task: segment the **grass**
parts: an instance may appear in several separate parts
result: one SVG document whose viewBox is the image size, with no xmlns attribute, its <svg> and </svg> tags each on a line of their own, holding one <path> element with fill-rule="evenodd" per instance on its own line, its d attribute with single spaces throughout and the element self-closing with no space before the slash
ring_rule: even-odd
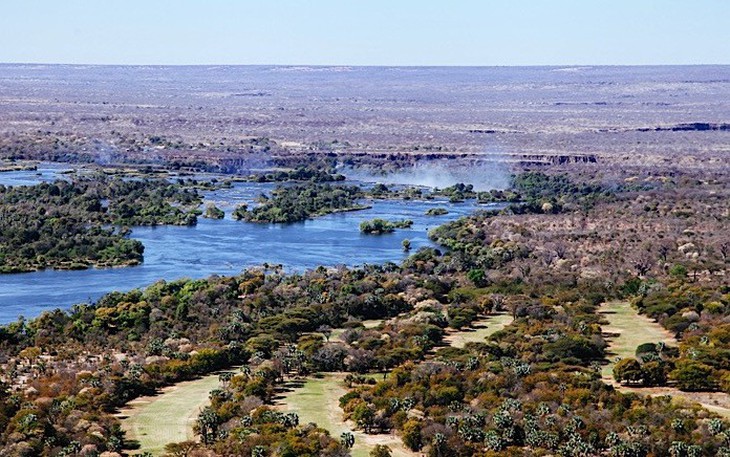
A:
<svg viewBox="0 0 730 457">
<path fill-rule="evenodd" d="M 348 392 L 343 384 L 344 373 L 331 373 L 318 378 L 308 378 L 301 387 L 297 387 L 286 393 L 280 405 L 281 410 L 298 412 L 300 424 L 312 422 L 329 431 L 332 436 L 338 439 L 342 432 L 349 431 L 355 435 L 355 444 L 351 452 L 353 457 L 368 457 L 370 450 L 377 444 L 385 444 L 391 448 L 393 457 L 412 457 L 416 454 L 406 449 L 397 437 L 391 434 L 387 435 L 367 435 L 362 432 L 354 430 L 354 424 L 348 423 L 343 420 L 343 412 L 339 406 L 339 398 Z"/>
<path fill-rule="evenodd" d="M 602 373 L 604 377 L 612 378 L 612 371 L 616 358 L 627 358 L 634 357 L 636 348 L 642 344 L 663 342 L 669 345 L 677 346 L 677 342 L 670 332 L 651 319 L 638 313 L 628 302 L 622 301 L 604 303 L 599 312 L 608 320 L 608 325 L 603 327 L 603 332 L 609 334 L 609 363 L 603 367 Z"/>
<path fill-rule="evenodd" d="M 208 395 L 211 390 L 219 386 L 218 374 L 206 376 L 197 380 L 183 382 L 171 387 L 165 388 L 160 395 L 152 397 L 144 397 L 130 402 L 127 408 L 121 411 L 120 415 L 127 417 L 122 420 L 122 425 L 129 439 L 137 440 L 140 445 L 139 451 L 146 451 L 156 455 L 163 455 L 165 444 L 194 439 L 192 428 L 200 410 L 209 403 Z"/>
<path fill-rule="evenodd" d="M 456 348 L 463 348 L 467 343 L 474 342 L 484 342 L 487 337 L 503 329 L 513 321 L 512 316 L 505 314 L 495 314 L 474 322 L 473 329 L 465 329 L 461 331 L 448 334 L 444 339 L 444 342 Z"/>
<path fill-rule="evenodd" d="M 613 379 L 612 371 L 616 358 L 627 358 L 635 356 L 636 347 L 644 343 L 651 343 L 662 342 L 675 347 L 678 343 L 671 333 L 649 318 L 640 314 L 627 302 L 610 302 L 603 305 L 600 311 L 607 320 L 609 325 L 603 327 L 603 332 L 609 334 L 609 363 L 602 368 L 602 376 L 605 381 L 614 384 L 620 391 L 652 395 L 652 396 L 669 395 L 681 401 L 688 401 L 692 403 L 698 403 L 705 408 L 722 416 L 730 420 L 730 396 L 722 392 L 683 392 L 673 387 L 661 387 L 641 388 L 622 386 L 618 386 Z"/>
</svg>

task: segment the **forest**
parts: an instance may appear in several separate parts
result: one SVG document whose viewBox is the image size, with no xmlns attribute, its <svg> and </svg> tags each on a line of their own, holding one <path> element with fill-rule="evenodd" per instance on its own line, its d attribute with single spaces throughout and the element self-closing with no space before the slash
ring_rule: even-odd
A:
<svg viewBox="0 0 730 457">
<path fill-rule="evenodd" d="M 197 206 L 202 202 L 195 189 L 161 180 L 125 180 L 118 178 L 107 178 L 102 175 L 73 181 L 59 181 L 31 186 L 7 187 L 0 185 L 0 273 L 24 272 L 47 268 L 70 269 L 84 269 L 90 267 L 133 265 L 142 262 L 144 249 L 140 242 L 128 238 L 129 226 L 152 225 L 195 225 L 197 218 Z"/>
</svg>

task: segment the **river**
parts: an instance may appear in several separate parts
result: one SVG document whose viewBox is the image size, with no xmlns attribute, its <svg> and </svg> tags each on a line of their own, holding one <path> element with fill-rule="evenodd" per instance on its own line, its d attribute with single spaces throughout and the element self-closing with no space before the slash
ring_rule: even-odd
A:
<svg viewBox="0 0 730 457">
<path fill-rule="evenodd" d="M 378 200 L 370 202 L 372 209 L 330 215 L 294 224 L 258 224 L 232 220 L 230 215 L 234 207 L 274 188 L 274 184 L 234 183 L 233 188 L 204 193 L 206 202 L 213 202 L 227 213 L 225 219 L 213 220 L 200 217 L 197 225 L 192 227 L 165 226 L 151 227 L 133 227 L 131 236 L 145 245 L 144 263 L 136 267 L 93 269 L 76 271 L 48 270 L 29 273 L 0 275 L 0 323 L 8 323 L 21 315 L 28 318 L 37 316 L 45 310 L 69 307 L 74 304 L 90 302 L 113 290 L 124 291 L 145 286 L 161 279 L 172 280 L 184 277 L 201 278 L 214 274 L 234 275 L 249 267 L 265 263 L 283 265 L 286 271 L 300 271 L 321 265 L 329 266 L 344 265 L 350 266 L 402 261 L 406 256 L 401 244 L 404 239 L 411 240 L 413 252 L 421 247 L 434 245 L 427 237 L 427 230 L 481 208 L 497 207 L 469 202 L 452 204 L 445 201 L 420 201 Z M 413 227 L 382 235 L 364 235 L 359 232 L 359 222 L 377 217 L 388 219 L 413 219 Z M 41 175 L 31 171 L 0 173 L 0 185 L 26 185 L 49 179 L 62 168 L 44 166 L 39 168 Z M 425 215 L 426 210 L 437 206 L 447 208 L 450 214 L 435 217 Z"/>
</svg>

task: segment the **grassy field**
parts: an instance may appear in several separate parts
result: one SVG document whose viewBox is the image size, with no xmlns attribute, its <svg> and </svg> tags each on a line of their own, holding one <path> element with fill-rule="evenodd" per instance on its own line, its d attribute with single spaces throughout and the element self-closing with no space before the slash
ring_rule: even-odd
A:
<svg viewBox="0 0 730 457">
<path fill-rule="evenodd" d="M 406 449 L 398 438 L 393 434 L 377 435 L 368 435 L 358 431 L 354 431 L 354 424 L 346 423 L 343 419 L 343 413 L 339 405 L 339 398 L 348 392 L 342 382 L 345 373 L 327 374 L 320 378 L 308 378 L 301 387 L 297 387 L 285 393 L 283 398 L 279 403 L 279 408 L 286 411 L 293 411 L 298 413 L 301 424 L 312 422 L 329 431 L 331 435 L 339 439 L 340 434 L 345 431 L 352 431 L 355 437 L 355 445 L 352 450 L 353 457 L 367 457 L 371 449 L 377 444 L 386 444 L 392 449 L 394 457 L 412 457 L 416 454 Z"/>
<path fill-rule="evenodd" d="M 468 342 L 485 342 L 485 338 L 502 329 L 512 322 L 512 317 L 507 314 L 495 314 L 474 322 L 473 329 L 467 329 L 457 332 L 449 333 L 444 339 L 445 343 L 458 348 L 463 348 Z"/>
<path fill-rule="evenodd" d="M 675 347 L 678 343 L 672 334 L 650 318 L 639 314 L 628 302 L 618 301 L 606 303 L 601 307 L 600 312 L 608 321 L 608 325 L 603 327 L 603 332 L 610 335 L 608 339 L 609 345 L 608 355 L 609 363 L 603 367 L 602 373 L 604 377 L 612 378 L 612 371 L 616 358 L 623 358 L 634 357 L 636 348 L 643 343 L 655 343 L 662 342 Z"/>
<path fill-rule="evenodd" d="M 155 455 L 162 455 L 165 444 L 194 439 L 192 427 L 200 410 L 208 404 L 208 393 L 219 385 L 218 375 L 214 374 L 192 381 L 188 381 L 163 389 L 160 395 L 152 397 L 143 397 L 130 402 L 125 409 L 121 410 L 122 425 L 129 438 L 139 441 L 141 447 L 138 451 L 147 451 Z"/>
<path fill-rule="evenodd" d="M 678 343 L 671 333 L 652 320 L 640 314 L 627 302 L 611 302 L 603 305 L 600 311 L 608 321 L 608 325 L 603 327 L 604 333 L 609 334 L 608 340 L 609 344 L 608 357 L 609 363 L 603 367 L 602 374 L 605 381 L 613 384 L 622 391 L 656 396 L 663 395 L 670 395 L 682 401 L 687 401 L 700 404 L 707 409 L 730 420 L 730 395 L 720 392 L 684 392 L 672 387 L 636 388 L 637 387 L 618 386 L 613 379 L 612 370 L 617 357 L 623 358 L 634 357 L 636 347 L 643 343 L 654 342 L 662 342 L 675 347 Z"/>
</svg>

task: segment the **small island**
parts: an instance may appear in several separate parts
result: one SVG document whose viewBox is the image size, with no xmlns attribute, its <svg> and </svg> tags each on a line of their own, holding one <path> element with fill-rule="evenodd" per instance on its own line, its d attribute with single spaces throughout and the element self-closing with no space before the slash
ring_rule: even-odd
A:
<svg viewBox="0 0 730 457">
<path fill-rule="evenodd" d="M 428 209 L 425 213 L 425 215 L 430 216 L 439 216 L 448 214 L 450 212 L 446 209 L 441 207 L 436 207 L 438 208 L 434 208 Z"/>
<path fill-rule="evenodd" d="M 397 229 L 410 228 L 413 224 L 412 220 L 407 219 L 396 221 L 390 221 L 379 218 L 368 221 L 363 221 L 360 225 L 360 231 L 365 234 L 379 234 L 392 233 Z"/>
<path fill-rule="evenodd" d="M 223 219 L 225 216 L 225 212 L 217 207 L 217 206 L 211 203 L 206 206 L 205 212 L 203 216 L 206 218 L 215 219 Z"/>
<path fill-rule="evenodd" d="M 364 195 L 358 186 L 332 186 L 328 184 L 307 183 L 293 186 L 280 186 L 272 192 L 271 196 L 261 195 L 258 200 L 259 205 L 249 211 L 248 205 L 239 205 L 233 213 L 234 219 L 262 223 L 288 223 L 299 222 L 311 218 L 339 212 L 354 211 L 370 208 L 357 202 Z"/>
</svg>

